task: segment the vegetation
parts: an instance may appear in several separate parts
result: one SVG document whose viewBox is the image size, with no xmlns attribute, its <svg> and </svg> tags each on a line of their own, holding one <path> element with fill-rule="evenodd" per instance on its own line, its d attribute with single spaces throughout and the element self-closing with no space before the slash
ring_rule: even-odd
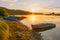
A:
<svg viewBox="0 0 60 40">
<path fill-rule="evenodd" d="M 27 31 L 29 30 L 25 28 L 24 25 L 18 23 L 20 22 L 17 21 L 6 21 L 6 22 L 9 26 L 9 31 L 10 35 L 9 36 L 9 40 L 29 40 L 30 39 L 30 35 L 29 32 L 31 31 Z M 12 23 L 11 24 L 11 22 L 12 22 Z"/>
<path fill-rule="evenodd" d="M 0 7 L 0 16 L 4 17 L 2 16 L 8 16 L 8 14 L 6 8 Z"/>
<path fill-rule="evenodd" d="M 17 21 L 12 21 L 0 19 L 0 40 L 29 40 L 30 38 L 30 31 L 26 28 L 25 27 L 25 26 L 21 24 Z"/>
<path fill-rule="evenodd" d="M 4 21 L 0 20 L 0 40 L 8 40 L 7 37 L 8 39 L 9 31 L 9 27 Z"/>
</svg>

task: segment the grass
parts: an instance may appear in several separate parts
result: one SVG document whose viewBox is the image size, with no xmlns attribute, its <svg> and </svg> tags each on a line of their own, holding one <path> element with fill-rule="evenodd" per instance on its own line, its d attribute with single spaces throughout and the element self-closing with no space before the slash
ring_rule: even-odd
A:
<svg viewBox="0 0 60 40">
<path fill-rule="evenodd" d="M 25 25 L 23 25 L 17 21 L 15 21 L 3 20 L 0 19 L 0 40 L 29 40 L 30 38 L 30 36 L 29 32 L 31 32 L 26 30 L 28 29 L 23 26 Z"/>
<path fill-rule="evenodd" d="M 8 39 L 9 31 L 9 27 L 4 21 L 0 20 L 0 40 L 8 40 L 7 37 Z"/>
</svg>

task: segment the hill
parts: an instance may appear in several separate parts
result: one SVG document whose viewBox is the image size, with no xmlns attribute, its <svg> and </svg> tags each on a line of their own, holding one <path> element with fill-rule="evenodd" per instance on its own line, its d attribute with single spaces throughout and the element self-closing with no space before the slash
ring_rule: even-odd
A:
<svg viewBox="0 0 60 40">
<path fill-rule="evenodd" d="M 32 13 L 27 11 L 21 10 L 19 10 L 9 9 L 2 7 L 0 7 L 0 11 L 3 10 L 4 12 L 9 14 L 10 15 L 27 15 Z"/>
<path fill-rule="evenodd" d="M 5 15 L 29 15 L 33 13 L 35 15 L 49 15 L 50 16 L 51 15 L 56 16 L 60 16 L 60 13 L 54 13 L 54 12 L 46 14 L 42 13 L 31 12 L 22 10 L 20 10 L 8 9 L 4 7 L 0 7 L 0 12 L 3 11 L 5 12 Z"/>
<path fill-rule="evenodd" d="M 3 10 L 4 12 L 9 14 L 10 15 L 29 15 L 33 13 L 35 15 L 43 15 L 43 13 L 39 13 L 26 11 L 22 10 L 17 10 L 4 8 L 5 7 L 0 7 L 0 11 Z"/>
</svg>

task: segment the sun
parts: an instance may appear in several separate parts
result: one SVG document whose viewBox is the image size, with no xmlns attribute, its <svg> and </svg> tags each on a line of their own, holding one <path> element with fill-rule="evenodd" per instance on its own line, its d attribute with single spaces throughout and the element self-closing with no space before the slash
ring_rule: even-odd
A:
<svg viewBox="0 0 60 40">
<path fill-rule="evenodd" d="M 28 11 L 33 12 L 37 12 L 37 10 L 35 9 L 31 9 Z"/>
<path fill-rule="evenodd" d="M 36 10 L 35 9 L 31 9 L 31 12 L 36 12 Z"/>
</svg>

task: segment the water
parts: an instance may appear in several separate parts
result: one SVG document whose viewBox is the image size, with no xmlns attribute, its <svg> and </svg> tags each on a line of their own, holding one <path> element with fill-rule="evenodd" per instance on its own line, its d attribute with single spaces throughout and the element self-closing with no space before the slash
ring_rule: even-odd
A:
<svg viewBox="0 0 60 40">
<path fill-rule="evenodd" d="M 29 21 L 28 17 L 27 19 L 24 19 L 24 20 L 29 22 L 29 23 L 33 24 L 46 23 L 52 23 L 56 24 L 56 28 L 42 32 L 43 39 L 46 40 L 60 40 L 60 16 L 52 16 L 40 15 L 35 16 L 37 17 L 36 21 L 33 23 L 30 22 L 32 21 Z M 25 24 L 27 24 L 26 22 Z"/>
</svg>

